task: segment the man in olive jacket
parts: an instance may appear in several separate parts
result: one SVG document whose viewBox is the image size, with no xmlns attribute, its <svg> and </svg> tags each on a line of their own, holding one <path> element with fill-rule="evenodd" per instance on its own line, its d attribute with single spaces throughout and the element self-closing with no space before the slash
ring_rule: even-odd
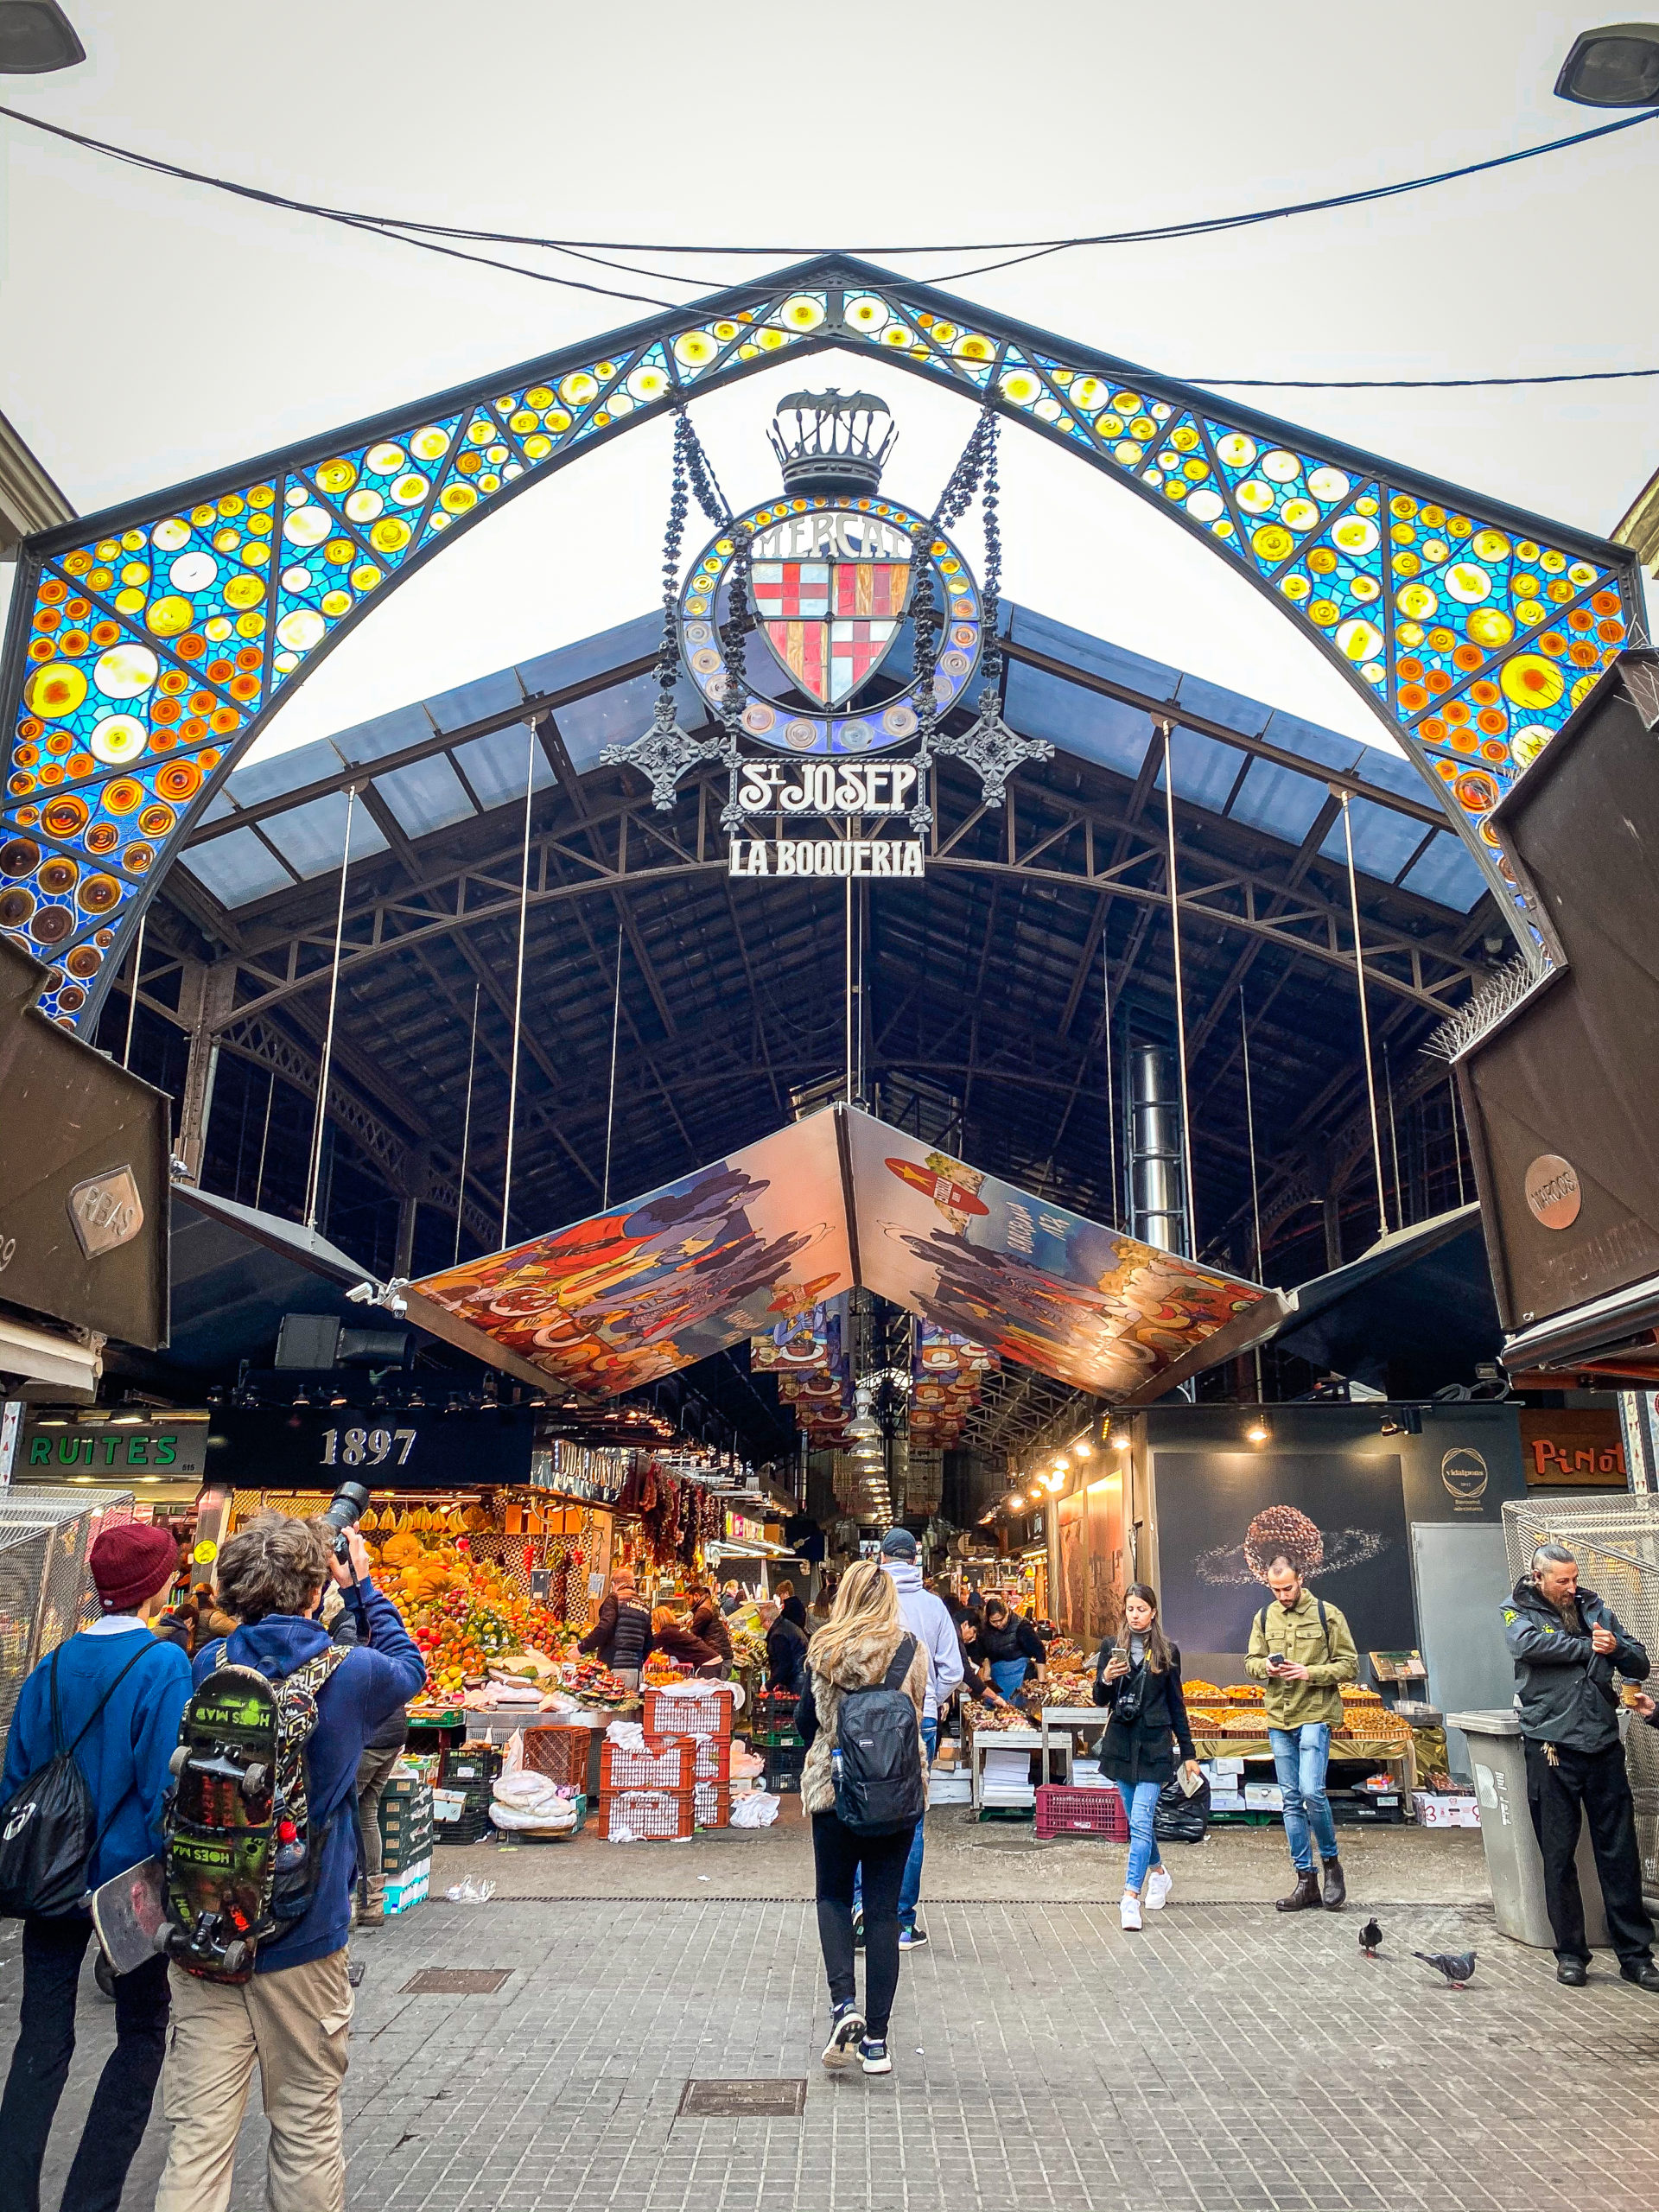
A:
<svg viewBox="0 0 1659 2212">
<path fill-rule="evenodd" d="M 1634 1809 L 1618 1727 L 1614 1670 L 1639 1681 L 1649 1674 L 1649 1655 L 1594 1592 L 1579 1586 L 1577 1561 L 1567 1548 L 1550 1542 L 1535 1551 L 1530 1574 L 1518 1580 L 1503 1613 L 1506 1641 L 1516 1664 L 1516 1706 L 1524 1741 L 1529 1809 L 1543 1859 L 1546 1900 L 1558 1962 L 1557 1980 L 1570 1987 L 1585 1986 L 1590 1959 L 1576 1860 L 1581 1816 L 1586 1815 L 1609 1929 L 1624 1980 L 1659 1993 L 1659 1970 L 1651 1959 L 1654 1928 L 1644 1908 Z"/>
<path fill-rule="evenodd" d="M 1339 1684 L 1357 1679 L 1358 1660 L 1351 1631 L 1341 1611 L 1306 1590 L 1299 1568 L 1282 1554 L 1268 1563 L 1267 1580 L 1273 1599 L 1254 1621 L 1246 1663 L 1248 1674 L 1265 1685 L 1265 1716 L 1282 1797 L 1285 1831 L 1297 1878 L 1291 1894 L 1277 1902 L 1276 1910 L 1338 1910 L 1345 1901 L 1345 1885 L 1325 1784 L 1332 1728 L 1344 1718 Z M 1315 1841 L 1322 1861 L 1323 1885 L 1313 1868 Z"/>
</svg>

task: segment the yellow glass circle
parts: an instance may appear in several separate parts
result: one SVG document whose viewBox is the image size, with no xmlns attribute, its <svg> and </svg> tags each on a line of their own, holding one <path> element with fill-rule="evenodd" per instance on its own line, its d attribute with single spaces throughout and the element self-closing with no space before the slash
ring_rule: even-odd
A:
<svg viewBox="0 0 1659 2212">
<path fill-rule="evenodd" d="M 70 715 L 79 706 L 86 696 L 87 682 L 85 673 L 72 664 L 54 661 L 38 670 L 29 679 L 25 690 L 25 699 L 30 711 L 44 719 L 58 719 Z"/>
<path fill-rule="evenodd" d="M 156 600 L 149 608 L 146 616 L 146 624 L 154 634 L 165 637 L 179 635 L 189 627 L 194 618 L 194 607 L 188 600 L 175 594 L 169 594 Z"/>
</svg>

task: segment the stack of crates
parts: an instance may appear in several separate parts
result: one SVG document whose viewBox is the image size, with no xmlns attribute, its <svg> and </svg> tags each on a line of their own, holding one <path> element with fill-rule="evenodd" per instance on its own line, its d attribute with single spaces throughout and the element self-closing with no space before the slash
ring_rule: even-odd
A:
<svg viewBox="0 0 1659 2212">
<path fill-rule="evenodd" d="M 607 1740 L 601 1750 L 598 1833 L 608 1840 L 615 1829 L 639 1840 L 680 1840 L 690 1835 L 696 1824 L 693 1788 L 696 1745 L 690 1737 L 647 1734 L 642 1749 L 631 1750 Z"/>
<path fill-rule="evenodd" d="M 765 1757 L 764 1787 L 772 1792 L 799 1792 L 805 1751 L 794 1722 L 799 1700 L 793 1691 L 772 1690 L 760 1693 L 754 1701 L 754 1713 L 749 1738 L 752 1747 Z"/>
<path fill-rule="evenodd" d="M 384 1787 L 379 1809 L 383 1871 L 388 1877 L 403 1876 L 423 1861 L 429 1863 L 434 1839 L 433 1791 L 424 1779 L 411 1774 L 394 1773 Z"/>
<path fill-rule="evenodd" d="M 691 1776 L 694 1826 L 711 1829 L 727 1827 L 730 1821 L 730 1765 L 736 1696 L 730 1688 L 721 1687 L 711 1692 L 693 1694 L 681 1689 L 648 1690 L 645 1697 L 644 1725 L 647 1734 L 678 1735 L 692 1738 L 694 1751 Z"/>
<path fill-rule="evenodd" d="M 493 1837 L 496 1832 L 490 1818 L 493 1783 L 502 1770 L 503 1755 L 499 1747 L 486 1742 L 467 1742 L 448 1751 L 444 1764 L 442 1809 L 446 1816 L 441 1822 L 438 1840 L 447 1844 L 469 1844 Z"/>
</svg>

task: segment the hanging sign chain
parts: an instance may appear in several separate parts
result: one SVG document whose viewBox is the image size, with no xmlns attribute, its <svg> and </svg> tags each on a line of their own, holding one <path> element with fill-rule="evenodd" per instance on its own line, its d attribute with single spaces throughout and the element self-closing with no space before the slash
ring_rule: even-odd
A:
<svg viewBox="0 0 1659 2212">
<path fill-rule="evenodd" d="M 1008 728 L 1001 714 L 1001 679 L 1003 660 L 998 637 L 1001 556 L 997 446 L 998 418 L 988 409 L 982 417 L 984 523 L 986 564 L 982 591 L 984 644 L 982 667 L 985 681 L 976 700 L 977 715 L 967 729 L 956 736 L 929 729 L 931 753 L 962 759 L 979 772 L 985 805 L 1001 809 L 1008 777 L 1021 760 L 1052 759 L 1055 748 L 1050 741 L 1021 737 Z"/>
<path fill-rule="evenodd" d="M 727 524 L 730 514 L 683 407 L 676 420 L 669 512 L 664 535 L 663 564 L 664 631 L 656 666 L 658 696 L 651 728 L 636 743 L 607 745 L 599 755 L 602 765 L 630 764 L 649 777 L 655 810 L 671 810 L 680 776 L 699 761 L 730 753 L 730 725 L 717 737 L 693 737 L 678 725 L 676 696 L 681 652 L 677 600 L 684 527 L 691 493 L 716 527 Z"/>
</svg>

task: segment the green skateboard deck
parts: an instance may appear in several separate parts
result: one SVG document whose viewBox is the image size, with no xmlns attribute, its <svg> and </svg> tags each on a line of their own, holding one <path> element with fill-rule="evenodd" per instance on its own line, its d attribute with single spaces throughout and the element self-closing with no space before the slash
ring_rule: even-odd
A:
<svg viewBox="0 0 1659 2212">
<path fill-rule="evenodd" d="M 172 1763 L 177 1798 L 164 1860 L 163 1897 L 170 1929 L 166 1948 L 186 1968 L 220 1980 L 244 1980 L 252 1971 L 252 1943 L 272 1931 L 269 1904 L 277 1838 L 275 1815 L 280 1714 L 276 1694 L 266 1678 L 249 1669 L 222 1665 L 207 1677 L 188 1707 Z"/>
</svg>

